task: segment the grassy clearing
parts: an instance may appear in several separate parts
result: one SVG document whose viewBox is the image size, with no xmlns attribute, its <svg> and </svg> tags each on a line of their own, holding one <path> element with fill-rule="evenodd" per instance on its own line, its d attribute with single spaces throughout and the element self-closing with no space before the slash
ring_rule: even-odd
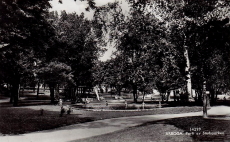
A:
<svg viewBox="0 0 230 142">
<path fill-rule="evenodd" d="M 62 126 L 91 121 L 93 120 L 89 118 L 81 118 L 76 115 L 72 114 L 73 115 L 65 115 L 62 117 L 59 116 L 60 113 L 56 111 L 44 111 L 43 115 L 41 115 L 41 111 L 39 110 L 34 110 L 26 108 L 1 108 L 0 111 L 0 133 L 5 134 L 21 134 L 30 132 L 39 131 L 56 128 Z"/>
<path fill-rule="evenodd" d="M 149 111 L 140 111 L 124 112 L 120 111 L 116 112 L 108 111 L 90 111 L 78 110 L 74 110 L 73 114 L 68 115 L 66 114 L 62 117 L 59 116 L 60 112 L 60 106 L 46 105 L 41 106 L 40 105 L 36 106 L 16 107 L 18 108 L 10 107 L 0 107 L 0 133 L 5 134 L 20 134 L 37 131 L 52 129 L 57 128 L 63 126 L 74 124 L 81 123 L 98 120 L 105 119 L 120 117 L 136 116 L 141 115 L 164 114 L 171 114 L 191 112 L 201 111 L 202 109 L 199 107 L 186 107 L 172 108 L 156 109 Z M 44 113 L 42 116 L 40 108 L 44 109 Z"/>
<path fill-rule="evenodd" d="M 121 117 L 138 116 L 143 115 L 147 115 L 164 114 L 177 114 L 181 113 L 196 112 L 202 111 L 202 108 L 200 107 L 172 107 L 170 108 L 157 108 L 150 110 L 132 111 L 79 111 L 79 113 L 83 114 L 79 117 L 89 117 L 94 119 L 95 120 L 105 119 Z"/>
<path fill-rule="evenodd" d="M 224 120 L 220 120 L 204 119 L 201 117 L 187 117 L 182 118 L 177 118 L 144 124 L 140 126 L 130 128 L 112 133 L 107 134 L 79 140 L 73 141 L 76 142 L 97 142 L 95 141 L 102 142 L 121 142 L 125 141 L 138 142 L 142 141 L 143 142 L 161 142 L 159 141 L 167 142 L 178 141 L 183 142 L 198 141 L 230 141 L 230 121 Z M 198 135 L 186 135 L 183 133 L 187 132 L 191 132 L 189 128 L 201 128 L 200 133 L 203 133 L 203 131 L 209 132 L 221 132 L 225 133 L 223 135 L 219 134 L 213 135 L 202 135 L 204 134 Z M 181 132 L 184 134 L 182 135 L 169 135 L 165 134 L 168 132 Z"/>
<path fill-rule="evenodd" d="M 191 142 L 192 140 L 192 138 L 188 136 L 176 136 L 172 137 L 172 136 L 165 135 L 165 132 L 172 131 L 172 130 L 177 131 L 181 131 L 181 130 L 171 125 L 155 124 L 156 125 L 151 125 L 138 127 L 134 127 L 127 129 L 99 136 L 97 136 L 89 138 L 77 140 L 71 142 L 181 142 L 179 141 Z"/>
<path fill-rule="evenodd" d="M 168 124 L 176 126 L 176 127 L 181 129 L 185 131 L 183 132 L 190 132 L 190 128 L 200 128 L 200 131 L 194 131 L 194 135 L 192 135 L 193 139 L 196 141 L 230 141 L 230 122 L 229 120 L 213 119 L 204 119 L 201 117 L 189 117 L 187 118 L 177 118 L 163 121 L 164 124 Z M 218 132 L 220 132 L 219 134 L 215 134 Z M 209 131 L 210 133 L 211 134 L 207 134 Z M 210 118 L 212 118 L 211 115 Z M 200 135 L 198 134 L 199 132 L 200 134 Z"/>
</svg>

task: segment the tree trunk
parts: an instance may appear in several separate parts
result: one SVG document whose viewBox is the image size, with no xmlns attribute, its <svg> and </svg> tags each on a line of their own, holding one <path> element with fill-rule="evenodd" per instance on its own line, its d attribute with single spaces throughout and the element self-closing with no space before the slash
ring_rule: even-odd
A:
<svg viewBox="0 0 230 142">
<path fill-rule="evenodd" d="M 24 91 L 25 85 L 23 83 L 22 88 L 22 94 L 24 97 Z"/>
<path fill-rule="evenodd" d="M 164 101 L 164 97 L 163 93 L 160 93 L 162 103 Z"/>
<path fill-rule="evenodd" d="M 204 81 L 203 86 L 203 118 L 207 118 L 208 117 L 207 112 L 207 107 L 208 103 L 206 102 L 208 102 L 208 98 L 206 92 L 206 81 Z"/>
<path fill-rule="evenodd" d="M 105 90 L 107 94 L 108 92 L 108 86 L 106 84 L 105 88 L 106 86 Z"/>
<path fill-rule="evenodd" d="M 20 85 L 20 78 L 16 78 L 15 76 L 15 79 L 13 83 L 12 82 L 11 94 L 13 101 L 13 106 L 18 106 L 19 93 Z"/>
<path fill-rule="evenodd" d="M 40 82 L 38 80 L 37 86 L 38 84 L 37 89 L 37 100 L 39 97 L 39 90 Z"/>
<path fill-rule="evenodd" d="M 145 97 L 145 91 L 143 92 L 142 103 L 144 103 Z"/>
<path fill-rule="evenodd" d="M 60 85 L 58 83 L 56 93 L 59 99 L 60 96 L 59 95 Z"/>
<path fill-rule="evenodd" d="M 215 88 L 215 102 L 217 99 L 217 88 Z"/>
<path fill-rule="evenodd" d="M 118 96 L 121 96 L 121 86 L 119 84 L 117 87 Z"/>
<path fill-rule="evenodd" d="M 197 105 L 198 104 L 202 104 L 202 95 L 203 93 L 201 89 L 197 89 L 196 92 L 197 99 L 196 100 Z"/>
<path fill-rule="evenodd" d="M 187 73 L 187 79 L 188 77 L 187 82 L 187 90 L 186 90 L 189 96 L 188 95 L 188 99 L 190 95 L 191 98 L 192 94 L 192 86 L 191 79 L 190 66 L 190 62 L 189 58 L 188 51 L 187 47 L 183 48 L 185 49 L 184 54 L 186 61 L 186 65 L 185 70 Z"/>
<path fill-rule="evenodd" d="M 211 99 L 210 97 L 211 104 L 215 104 L 216 102 L 216 86 L 210 89 L 210 95 Z"/>
<path fill-rule="evenodd" d="M 174 104 L 176 101 L 176 91 L 175 90 L 173 91 L 174 97 Z"/>
<path fill-rule="evenodd" d="M 193 97 L 196 103 L 197 103 L 198 95 L 197 90 L 195 90 L 195 96 Z"/>
<path fill-rule="evenodd" d="M 54 96 L 54 91 L 55 85 L 52 83 L 49 84 L 50 94 L 51 104 L 54 104 L 55 99 Z"/>
<path fill-rule="evenodd" d="M 45 94 L 45 89 L 46 85 L 45 87 L 46 84 L 44 82 L 44 92 Z"/>
<path fill-rule="evenodd" d="M 34 83 L 33 89 L 33 93 L 35 93 L 36 89 L 36 83 Z"/>
<path fill-rule="evenodd" d="M 144 104 L 145 98 L 145 91 L 143 92 L 142 105 L 142 109 L 146 108 L 145 107 L 145 102 Z"/>
<path fill-rule="evenodd" d="M 10 87 L 9 91 L 10 99 L 10 103 L 13 103 L 14 101 L 13 90 L 12 92 L 13 89 L 11 84 L 10 86 L 9 89 Z"/>
<path fill-rule="evenodd" d="M 207 107 L 210 108 L 211 107 L 210 102 L 210 94 L 206 94 L 207 96 Z"/>
<path fill-rule="evenodd" d="M 215 97 L 215 92 L 213 88 L 211 88 L 210 91 L 210 100 L 212 104 L 216 101 L 214 99 Z"/>
<path fill-rule="evenodd" d="M 135 85 L 133 85 L 133 93 L 134 103 L 137 103 L 137 86 Z"/>
<path fill-rule="evenodd" d="M 6 86 L 7 84 L 6 88 L 7 86 L 6 91 L 6 95 L 9 96 L 10 96 L 10 86 L 8 85 L 11 85 L 7 82 Z"/>
<path fill-rule="evenodd" d="M 186 45 L 187 39 L 187 37 L 184 32 L 184 54 L 186 61 L 186 65 L 185 70 L 187 73 L 187 79 L 188 77 L 187 82 L 187 83 L 186 87 L 187 86 L 186 92 L 187 90 L 186 94 L 187 92 L 189 96 L 188 97 L 189 100 L 189 97 L 192 97 L 192 87 L 191 78 L 190 67 L 190 63 L 188 51 L 188 47 Z"/>
<path fill-rule="evenodd" d="M 163 103 L 165 99 L 165 93 L 160 93 L 160 94 L 162 101 Z"/>
<path fill-rule="evenodd" d="M 167 91 L 166 102 L 168 102 L 170 94 L 170 90 L 168 93 Z"/>
</svg>

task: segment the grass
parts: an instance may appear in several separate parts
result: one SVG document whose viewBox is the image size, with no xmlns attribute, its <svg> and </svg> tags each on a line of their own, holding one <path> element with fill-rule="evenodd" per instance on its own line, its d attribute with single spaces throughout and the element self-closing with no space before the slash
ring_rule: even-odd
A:
<svg viewBox="0 0 230 142">
<path fill-rule="evenodd" d="M 131 111 L 125 111 L 127 112 L 119 111 L 86 111 L 81 109 L 79 110 L 75 110 L 73 114 L 69 115 L 65 115 L 62 117 L 60 117 L 60 107 L 58 106 L 49 105 L 49 98 L 45 95 L 40 95 L 38 100 L 33 100 L 37 97 L 34 95 L 30 95 L 24 94 L 23 98 L 24 97 L 28 98 L 20 101 L 19 102 L 20 107 L 11 107 L 12 105 L 5 101 L 0 103 L 0 133 L 3 135 L 7 134 L 11 135 L 18 134 L 22 134 L 32 132 L 52 129 L 57 128 L 68 125 L 87 122 L 92 121 L 111 118 L 124 117 L 144 115 L 165 114 L 172 114 L 192 112 L 202 111 L 202 107 L 183 107 L 161 108 L 162 109 L 155 108 L 151 110 Z M 40 108 L 44 109 L 44 113 L 42 116 Z M 5 98 L 0 98 L 1 99 L 7 99 Z M 47 101 L 43 101 L 47 99 Z"/>
<path fill-rule="evenodd" d="M 121 142 L 125 141 L 138 142 L 140 141 L 145 142 L 159 142 L 163 141 L 164 142 L 181 141 L 185 142 L 194 141 L 230 141 L 230 121 L 222 120 L 203 119 L 202 117 L 185 117 L 181 118 L 177 118 L 148 123 L 142 125 L 111 133 L 84 139 L 73 141 L 76 142 Z M 203 133 L 203 131 L 209 132 L 207 131 L 214 132 L 224 132 L 224 135 L 221 134 L 217 135 L 195 135 L 195 134 L 190 136 L 185 134 L 181 135 L 166 135 L 166 132 L 180 132 L 184 133 L 187 132 L 191 132 L 189 128 L 198 128 L 202 129 L 198 132 Z"/>
<path fill-rule="evenodd" d="M 92 119 L 88 118 L 81 118 L 76 115 L 65 115 L 62 117 L 59 116 L 60 113 L 56 111 L 44 111 L 43 115 L 41 115 L 41 111 L 40 110 L 36 110 L 25 108 L 1 108 L 0 111 L 1 115 L 0 116 L 0 133 L 5 134 L 21 134 L 30 132 L 46 130 L 68 125 L 85 122 L 92 121 Z"/>
<path fill-rule="evenodd" d="M 202 111 L 202 107 L 180 107 L 160 108 L 162 109 L 154 108 L 153 110 L 131 111 L 86 111 L 81 109 L 75 110 L 73 114 L 69 115 L 65 114 L 64 116 L 60 117 L 59 106 L 49 105 L 32 105 L 25 103 L 29 105 L 24 105 L 24 104 L 20 107 L 10 107 L 6 102 L 6 105 L 0 105 L 0 132 L 2 135 L 9 134 L 9 135 L 20 134 L 38 131 L 53 129 L 68 125 L 98 120 L 105 119 L 120 117 L 136 116 L 143 115 L 166 114 L 174 114 L 192 112 Z M 98 142 L 129 141 L 135 142 L 144 141 L 187 141 L 230 141 L 230 121 L 224 120 L 220 120 L 202 119 L 202 117 L 189 117 L 185 118 L 177 118 L 166 120 L 149 123 L 144 124 L 140 126 L 130 128 L 112 133 L 94 137 L 73 141 L 76 142 L 93 142 L 100 141 Z M 201 128 L 201 131 L 220 132 L 224 132 L 224 135 L 197 135 L 187 136 L 189 135 L 174 136 L 166 135 L 166 132 L 189 132 L 189 128 L 197 128 L 197 127 Z M 41 114 L 41 108 L 45 110 L 42 116 Z"/>
<path fill-rule="evenodd" d="M 92 121 L 104 119 L 133 116 L 143 115 L 162 114 L 171 114 L 191 112 L 201 111 L 202 109 L 199 107 L 186 107 L 172 108 L 156 109 L 149 111 L 140 111 L 124 112 L 120 111 L 116 112 L 108 111 L 94 111 L 74 110 L 73 114 L 68 115 L 66 114 L 62 117 L 60 117 L 60 107 L 51 105 L 40 105 L 36 106 L 16 107 L 0 107 L 0 133 L 5 134 L 20 134 L 37 131 L 52 129 L 68 125 L 87 122 Z M 44 109 L 44 113 L 42 116 L 40 108 Z"/>
<path fill-rule="evenodd" d="M 81 117 L 89 117 L 94 119 L 95 120 L 105 119 L 121 117 L 138 116 L 143 115 L 147 115 L 164 114 L 177 114 L 182 113 L 195 112 L 202 111 L 202 108 L 200 107 L 176 107 L 174 108 L 160 108 L 162 109 L 155 108 L 151 110 L 132 111 L 81 111 Z"/>
<path fill-rule="evenodd" d="M 230 141 L 230 122 L 229 120 L 213 119 L 202 119 L 202 117 L 190 117 L 186 118 L 177 118 L 163 121 L 164 124 L 168 124 L 173 125 L 185 131 L 185 132 L 189 132 L 190 130 L 190 128 L 199 128 L 202 130 L 198 131 L 199 133 L 200 131 L 201 135 L 192 135 L 193 139 L 196 141 Z M 219 132 L 223 133 L 222 132 L 225 134 L 216 134 L 212 135 L 202 134 L 205 132 L 209 132 L 214 133 Z"/>
<path fill-rule="evenodd" d="M 71 142 L 179 142 L 183 140 L 187 142 L 193 141 L 191 140 L 193 139 L 187 136 L 173 136 L 175 137 L 165 135 L 165 132 L 171 131 L 172 130 L 179 131 L 181 130 L 173 126 L 160 124 L 154 124 L 156 125 L 151 125 L 138 127 L 134 127 L 127 129 L 99 136 L 97 136 L 89 138 L 77 140 Z"/>
</svg>

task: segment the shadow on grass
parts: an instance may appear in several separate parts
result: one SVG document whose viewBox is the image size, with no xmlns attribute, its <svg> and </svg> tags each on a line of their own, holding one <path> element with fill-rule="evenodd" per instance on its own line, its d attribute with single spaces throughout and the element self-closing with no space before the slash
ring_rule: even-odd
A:
<svg viewBox="0 0 230 142">
<path fill-rule="evenodd" d="M 45 101 L 43 100 L 22 100 L 24 101 L 19 101 L 18 106 L 18 107 L 23 106 L 28 106 L 43 105 L 54 105 L 52 104 L 51 104 L 50 100 Z"/>
<path fill-rule="evenodd" d="M 9 98 L 8 96 L 0 95 L 0 100 L 5 100 Z"/>
<path fill-rule="evenodd" d="M 32 100 L 26 101 L 22 100 L 24 101 L 19 101 L 18 104 L 17 108 L 18 107 L 29 106 L 44 105 L 53 105 L 49 102 L 51 101 L 37 100 Z M 1 108 L 8 107 L 13 107 L 13 103 L 7 102 L 1 102 L 0 105 Z"/>
<path fill-rule="evenodd" d="M 190 133 L 192 137 L 195 141 L 230 141 L 230 121 L 228 120 L 226 120 L 212 119 L 212 116 L 209 117 L 211 118 L 205 119 L 204 119 L 200 116 L 196 116 L 192 117 L 188 117 L 176 118 L 164 120 L 148 123 L 143 124 L 142 126 L 145 126 L 153 124 L 159 124 L 172 125 L 180 129 L 184 130 L 184 133 Z M 225 116 L 215 116 L 213 118 L 218 117 L 227 117 Z"/>
<path fill-rule="evenodd" d="M 25 94 L 20 96 L 21 97 L 25 97 L 25 100 L 50 100 L 50 95 L 47 95 L 39 94 L 39 96 L 32 94 Z"/>
<path fill-rule="evenodd" d="M 82 123 L 92 121 L 94 120 L 90 118 L 82 118 L 78 117 L 78 114 L 69 114 L 71 115 L 64 114 L 61 118 L 60 116 L 60 112 L 50 111 L 46 111 L 45 109 L 42 116 L 41 114 L 41 110 L 36 110 L 25 108 L 1 108 L 0 111 L 0 133 L 5 134 L 11 134 L 9 135 L 16 134 L 20 134 L 37 131 L 47 130 L 56 128 L 73 124 Z"/>
</svg>

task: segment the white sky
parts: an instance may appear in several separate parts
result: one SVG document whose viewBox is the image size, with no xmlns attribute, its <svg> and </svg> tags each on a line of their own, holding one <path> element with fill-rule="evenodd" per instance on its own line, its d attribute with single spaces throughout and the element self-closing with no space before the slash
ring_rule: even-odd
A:
<svg viewBox="0 0 230 142">
<path fill-rule="evenodd" d="M 53 0 L 51 1 L 50 2 L 52 6 L 52 9 L 49 11 L 58 11 L 59 15 L 60 13 L 60 11 L 64 10 L 68 13 L 76 12 L 77 14 L 81 14 L 83 12 L 88 19 L 92 19 L 93 15 L 93 11 L 91 9 L 90 12 L 85 11 L 85 9 L 88 5 L 87 6 L 87 2 L 83 1 L 82 3 L 80 0 L 73 1 L 75 0 L 62 0 L 62 4 L 59 3 L 58 0 Z M 104 55 L 99 59 L 102 61 L 107 61 L 105 60 L 110 59 L 110 57 L 115 50 L 116 49 L 112 47 L 114 46 L 109 45 L 111 46 L 104 47 L 108 49 L 107 50 Z M 117 0 L 95 0 L 96 6 L 101 6 L 106 4 L 110 2 L 114 2 Z M 128 9 L 128 4 L 122 1 L 122 9 Z"/>
<path fill-rule="evenodd" d="M 72 0 L 62 0 L 62 4 L 61 5 L 58 1 L 60 0 L 54 0 L 50 1 L 50 2 L 52 6 L 51 12 L 52 11 L 58 11 L 60 13 L 61 10 L 65 10 L 68 13 L 76 12 L 77 14 L 81 14 L 83 12 L 85 13 L 85 17 L 89 18 L 90 20 L 93 16 L 93 12 L 92 10 L 89 12 L 85 11 L 85 9 L 87 6 L 87 1 L 83 1 L 77 0 L 76 1 Z M 95 0 L 96 6 L 99 6 L 104 5 L 110 2 L 114 2 L 116 0 Z"/>
</svg>

